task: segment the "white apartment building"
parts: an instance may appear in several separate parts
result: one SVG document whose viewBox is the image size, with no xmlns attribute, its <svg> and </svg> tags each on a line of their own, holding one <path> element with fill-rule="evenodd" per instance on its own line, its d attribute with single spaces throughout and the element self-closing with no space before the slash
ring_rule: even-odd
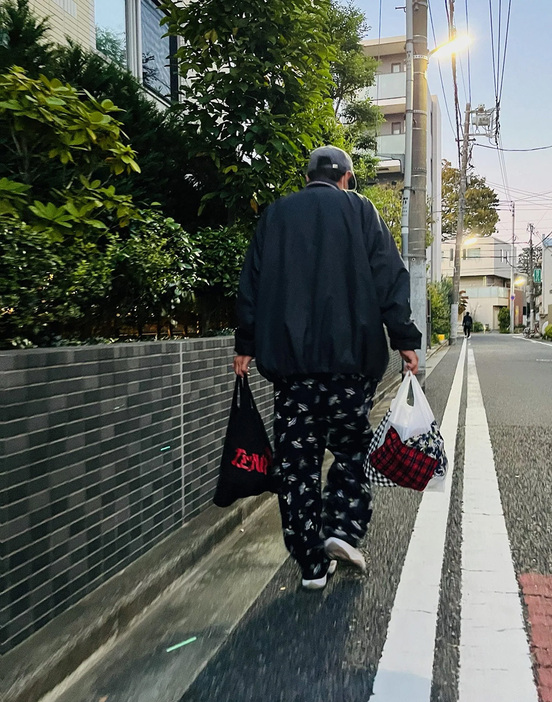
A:
<svg viewBox="0 0 552 702">
<path fill-rule="evenodd" d="M 512 264 L 516 264 L 511 259 L 511 244 L 492 236 L 478 238 L 476 242 L 465 246 L 462 251 L 460 290 L 464 290 L 468 298 L 468 308 L 474 320 L 482 323 L 492 330 L 498 330 L 498 313 L 501 307 L 509 307 Z M 442 242 L 442 272 L 444 276 L 453 277 L 454 266 L 455 238 Z M 523 309 L 525 298 L 526 280 L 514 287 L 514 325 L 523 324 Z"/>
<path fill-rule="evenodd" d="M 398 36 L 372 40 L 365 40 L 361 42 L 365 54 L 378 59 L 380 63 L 377 73 L 375 85 L 367 89 L 363 97 L 369 98 L 381 109 L 385 120 L 379 130 L 377 138 L 377 155 L 381 160 L 378 167 L 378 181 L 402 181 L 404 176 L 406 105 L 406 36 Z M 441 115 L 437 97 L 428 93 L 427 152 L 427 190 L 431 213 L 433 242 L 427 252 L 429 267 L 428 273 L 431 281 L 439 281 L 442 275 L 441 266 Z"/>
<path fill-rule="evenodd" d="M 162 37 L 167 28 L 159 26 L 164 14 L 155 0 L 30 0 L 30 5 L 37 17 L 49 17 L 52 41 L 64 43 L 68 37 L 87 49 L 94 49 L 125 66 L 144 86 L 153 98 L 164 105 L 178 97 L 178 78 L 176 67 L 171 65 L 168 58 L 177 50 L 177 37 Z"/>
</svg>

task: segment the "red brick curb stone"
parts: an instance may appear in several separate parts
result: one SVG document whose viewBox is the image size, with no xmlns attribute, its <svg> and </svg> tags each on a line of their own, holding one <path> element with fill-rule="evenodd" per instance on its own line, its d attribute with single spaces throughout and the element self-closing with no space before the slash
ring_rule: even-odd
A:
<svg viewBox="0 0 552 702">
<path fill-rule="evenodd" d="M 538 684 L 538 689 L 541 702 L 552 702 L 552 575 L 545 575 L 534 573 L 528 573 L 518 576 L 527 609 L 531 635 L 531 647 Z"/>
</svg>

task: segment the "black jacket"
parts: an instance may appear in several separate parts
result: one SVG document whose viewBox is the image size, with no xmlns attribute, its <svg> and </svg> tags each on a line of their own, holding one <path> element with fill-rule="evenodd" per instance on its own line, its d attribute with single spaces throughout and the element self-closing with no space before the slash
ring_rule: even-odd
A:
<svg viewBox="0 0 552 702">
<path fill-rule="evenodd" d="M 254 356 L 261 373 L 271 380 L 296 374 L 357 373 L 379 380 L 385 371 L 389 357 L 383 324 L 387 327 L 392 349 L 411 350 L 420 348 L 421 334 L 410 318 L 409 291 L 409 276 L 389 231 L 370 201 L 354 192 L 343 191 L 332 185 L 316 181 L 298 192 L 276 201 L 264 212 L 246 256 L 240 280 L 237 307 L 238 321 L 235 348 L 237 354 Z"/>
</svg>

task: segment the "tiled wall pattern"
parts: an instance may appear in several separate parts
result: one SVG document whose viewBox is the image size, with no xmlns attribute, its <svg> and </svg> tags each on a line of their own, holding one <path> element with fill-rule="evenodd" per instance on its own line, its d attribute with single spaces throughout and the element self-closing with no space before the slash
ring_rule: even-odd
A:
<svg viewBox="0 0 552 702">
<path fill-rule="evenodd" d="M 233 339 L 229 337 L 183 341 L 5 352 L 0 352 L 0 550 L 3 585 L 0 589 L 0 653 L 11 649 L 205 508 L 213 495 L 234 383 L 231 367 Z M 272 387 L 253 370 L 250 384 L 269 433 L 272 404 Z M 395 353 L 387 374 L 397 374 L 401 368 Z"/>
<path fill-rule="evenodd" d="M 1 641 L 5 652 L 134 560 L 208 504 L 214 487 L 233 386 L 231 337 L 172 342 L 6 352 L 0 353 L 1 416 L 0 453 L 4 474 L 0 484 L 1 538 L 8 586 L 0 588 L 0 622 L 6 626 Z M 258 376 L 252 385 L 260 407 L 269 418 L 272 387 Z"/>
</svg>

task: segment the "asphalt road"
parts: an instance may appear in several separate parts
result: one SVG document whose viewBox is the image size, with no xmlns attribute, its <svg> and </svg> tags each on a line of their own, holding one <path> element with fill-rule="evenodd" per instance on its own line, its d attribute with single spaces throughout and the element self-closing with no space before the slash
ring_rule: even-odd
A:
<svg viewBox="0 0 552 702">
<path fill-rule="evenodd" d="M 464 702 L 459 691 L 461 632 L 463 491 L 465 434 L 467 384 L 464 372 L 456 439 L 456 459 L 453 473 L 436 626 L 432 632 L 433 672 L 428 694 L 393 698 L 371 694 L 388 631 L 394 602 L 421 501 L 419 494 L 400 489 L 378 489 L 373 520 L 363 548 L 369 568 L 365 577 L 342 565 L 323 592 L 303 592 L 299 586 L 299 571 L 283 552 L 274 505 L 250 520 L 243 534 L 236 534 L 165 597 L 132 632 L 91 665 L 66 691 L 48 698 L 60 702 L 241 702 L 367 702 L 371 697 L 380 702 Z M 525 572 L 552 575 L 552 486 L 552 345 L 494 334 L 473 336 L 468 346 L 473 352 L 485 410 L 514 568 L 517 575 Z M 426 393 L 439 422 L 443 417 L 462 344 L 440 352 L 440 360 L 427 379 Z M 169 654 L 167 645 L 197 635 L 197 641 Z M 484 702 L 503 702 L 503 697 L 484 694 Z M 384 405 L 374 412 L 374 422 L 385 411 Z"/>
</svg>

